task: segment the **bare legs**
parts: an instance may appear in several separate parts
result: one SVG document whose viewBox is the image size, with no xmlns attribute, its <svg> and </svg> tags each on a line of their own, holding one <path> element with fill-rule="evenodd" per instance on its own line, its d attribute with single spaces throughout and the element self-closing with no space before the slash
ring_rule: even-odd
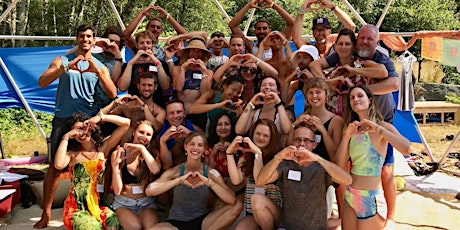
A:
<svg viewBox="0 0 460 230">
<path fill-rule="evenodd" d="M 384 190 L 384 194 L 387 205 L 388 214 L 387 215 L 387 221 L 391 221 L 393 220 L 396 206 L 396 202 L 397 188 L 394 178 L 392 165 L 385 165 L 384 167 L 383 165 L 381 177 L 383 190 Z"/>
<path fill-rule="evenodd" d="M 253 215 L 245 217 L 237 226 L 236 229 L 258 229 L 259 227 L 265 230 L 270 230 L 275 228 L 275 226 L 279 225 L 281 218 L 281 211 L 279 207 L 269 198 L 264 195 L 260 194 L 255 194 L 251 196 L 251 206 L 253 211 Z"/>
<path fill-rule="evenodd" d="M 61 171 L 56 169 L 53 162 L 51 162 L 48 170 L 45 176 L 44 182 L 43 199 L 42 208 L 43 210 L 41 218 L 34 226 L 34 228 L 39 228 L 39 229 L 47 227 L 49 222 L 51 218 L 51 211 L 53 199 L 57 188 L 58 182 L 58 178 L 61 173 Z"/>
<path fill-rule="evenodd" d="M 212 229 L 224 229 L 229 226 L 233 224 L 233 222 L 237 219 L 243 208 L 243 204 L 239 201 L 236 201 L 236 203 L 231 205 L 226 205 L 223 207 L 208 214 L 204 220 L 203 219 L 202 228 L 203 230 Z"/>
</svg>

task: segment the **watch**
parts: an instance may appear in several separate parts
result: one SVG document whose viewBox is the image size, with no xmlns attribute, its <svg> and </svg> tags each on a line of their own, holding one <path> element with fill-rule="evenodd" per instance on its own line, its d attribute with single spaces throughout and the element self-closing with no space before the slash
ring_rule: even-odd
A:
<svg viewBox="0 0 460 230">
<path fill-rule="evenodd" d="M 114 58 L 115 62 L 116 61 L 122 62 L 124 60 L 121 58 Z"/>
</svg>

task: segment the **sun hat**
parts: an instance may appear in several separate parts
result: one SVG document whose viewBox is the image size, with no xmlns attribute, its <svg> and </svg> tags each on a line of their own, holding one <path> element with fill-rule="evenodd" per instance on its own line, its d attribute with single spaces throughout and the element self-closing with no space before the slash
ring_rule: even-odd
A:
<svg viewBox="0 0 460 230">
<path fill-rule="evenodd" d="M 319 53 L 316 47 L 312 45 L 302 45 L 298 50 L 293 53 L 291 58 L 291 62 L 295 63 L 296 62 L 298 58 L 297 59 L 297 54 L 300 52 L 306 53 L 310 55 L 313 59 L 314 60 L 318 60 L 319 58 Z"/>
<path fill-rule="evenodd" d="M 206 44 L 205 40 L 201 37 L 199 36 L 195 36 L 188 41 L 188 45 L 184 49 L 180 50 L 177 52 L 177 56 L 180 60 L 181 63 L 185 62 L 186 59 L 188 59 L 190 50 L 191 48 L 199 49 L 203 51 L 203 62 L 205 62 L 206 63 L 211 56 L 211 52 L 206 48 Z"/>
</svg>

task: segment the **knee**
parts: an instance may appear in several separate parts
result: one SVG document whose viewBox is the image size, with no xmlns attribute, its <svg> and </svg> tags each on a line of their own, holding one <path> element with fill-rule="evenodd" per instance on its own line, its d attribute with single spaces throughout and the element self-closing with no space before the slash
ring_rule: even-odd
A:
<svg viewBox="0 0 460 230">
<path fill-rule="evenodd" d="M 132 220 L 126 220 L 128 221 L 123 221 L 126 223 L 122 224 L 122 228 L 124 229 L 137 230 L 142 230 L 142 223 L 138 221 Z"/>
<path fill-rule="evenodd" d="M 387 165 L 382 167 L 382 171 L 381 176 L 382 180 L 386 181 L 391 180 L 393 180 L 394 176 L 393 174 L 393 170 L 391 165 Z"/>
<path fill-rule="evenodd" d="M 264 207 L 266 206 L 264 200 L 265 202 L 265 196 L 261 194 L 255 194 L 251 196 L 251 206 L 253 211 L 256 212 L 261 211 L 266 208 Z"/>
<path fill-rule="evenodd" d="M 236 217 L 240 215 L 240 214 L 243 209 L 243 203 L 241 201 L 237 200 L 232 206 L 230 210 L 232 214 L 232 215 Z"/>
</svg>

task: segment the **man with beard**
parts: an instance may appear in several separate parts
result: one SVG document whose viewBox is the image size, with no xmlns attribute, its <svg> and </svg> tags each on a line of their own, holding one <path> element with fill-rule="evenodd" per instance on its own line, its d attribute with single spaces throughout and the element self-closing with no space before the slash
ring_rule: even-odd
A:
<svg viewBox="0 0 460 230">
<path fill-rule="evenodd" d="M 139 96 L 135 96 L 127 95 L 121 100 L 122 104 L 119 104 L 115 101 L 100 111 L 104 114 L 108 113 L 118 115 L 123 115 L 131 120 L 130 130 L 126 133 L 126 137 L 130 138 L 132 134 L 132 129 L 138 121 L 147 120 L 151 122 L 156 133 L 157 133 L 162 129 L 165 118 L 165 110 L 153 102 L 152 98 L 154 92 L 157 88 L 158 84 L 158 78 L 154 72 L 146 72 L 141 75 L 137 84 L 137 87 L 139 91 Z M 127 138 L 123 138 L 122 143 L 126 142 Z"/>
<path fill-rule="evenodd" d="M 165 61 L 165 56 L 163 48 L 158 44 L 158 39 L 161 34 L 163 30 L 162 23 L 158 18 L 163 18 L 167 20 L 173 27 L 178 34 L 188 33 L 167 11 L 160 7 L 156 6 L 149 6 L 143 10 L 132 20 L 123 33 L 127 39 L 127 46 L 134 52 L 136 52 L 138 48 L 136 45 L 136 41 L 131 37 L 145 16 L 149 17 L 150 19 L 146 27 L 146 31 L 151 31 L 154 37 L 153 42 L 154 40 L 153 47 L 154 53 L 157 58 L 162 61 Z M 159 17 L 155 17 L 150 14 L 151 11 L 156 11 L 159 13 Z"/>
<path fill-rule="evenodd" d="M 183 162 L 185 162 L 186 158 L 184 146 L 184 141 L 186 136 L 192 131 L 202 131 L 201 129 L 194 125 L 186 117 L 184 102 L 176 99 L 166 102 L 166 121 L 162 129 L 159 133 L 159 138 L 160 156 L 162 169 L 165 170 L 170 168 Z"/>
<path fill-rule="evenodd" d="M 304 122 L 292 128 L 293 138 L 291 145 L 282 150 L 269 162 L 261 169 L 257 179 L 257 186 L 261 186 L 278 180 L 283 193 L 283 205 L 282 212 L 283 216 L 280 226 L 283 229 L 328 229 L 327 218 L 326 194 L 328 187 L 332 184 L 332 180 L 341 184 L 349 185 L 352 181 L 351 175 L 345 171 L 339 166 L 318 156 L 311 151 L 318 145 L 315 141 L 315 134 Z"/>
<path fill-rule="evenodd" d="M 115 98 L 117 93 L 116 88 L 110 77 L 108 69 L 99 61 L 93 57 L 91 52 L 95 42 L 94 29 L 88 25 L 82 25 L 77 28 L 76 38 L 77 47 L 75 51 L 69 54 L 55 58 L 51 63 L 49 67 L 40 77 L 37 84 L 42 88 L 46 87 L 59 78 L 59 81 L 56 96 L 55 115 L 52 122 L 53 127 L 50 139 L 51 145 L 49 160 L 49 168 L 45 176 L 42 208 L 43 210 L 40 221 L 35 224 L 33 228 L 46 228 L 51 218 L 51 207 L 61 171 L 54 167 L 54 158 L 59 145 L 64 134 L 70 130 L 67 120 L 76 112 L 81 112 L 93 117 L 99 110 L 94 100 L 94 94 L 96 89 L 97 81 L 101 82 L 102 88 L 109 98 Z"/>
<path fill-rule="evenodd" d="M 335 14 L 345 27 L 353 31 L 355 30 L 356 26 L 348 15 L 334 4 L 327 0 L 308 0 L 300 7 L 298 11 L 298 15 L 295 21 L 293 28 L 292 39 L 298 49 L 303 45 L 307 44 L 302 38 L 302 33 L 304 16 L 306 12 L 311 12 L 324 9 L 329 9 Z M 324 57 L 329 55 L 333 50 L 333 39 L 331 36 L 331 28 L 328 18 L 320 17 L 313 20 L 313 26 L 312 28 L 314 37 L 316 42 L 313 45 L 319 50 L 320 57 Z M 316 8 L 312 7 L 315 4 L 320 4 L 320 6 Z"/>
<path fill-rule="evenodd" d="M 286 23 L 286 27 L 283 32 L 284 32 L 286 39 L 291 37 L 292 28 L 294 23 L 294 19 L 291 15 L 272 0 L 251 0 L 238 12 L 228 24 L 232 32 L 232 34 L 237 35 L 244 36 L 243 32 L 239 27 L 247 11 L 252 8 L 256 8 L 261 9 L 258 5 L 260 3 L 264 3 L 266 8 L 268 7 L 276 10 Z M 268 21 L 264 20 L 260 20 L 255 24 L 255 28 L 254 32 L 258 42 L 258 44 L 254 46 L 252 42 L 248 42 L 249 48 L 255 56 L 259 48 L 259 45 L 263 40 L 271 31 L 270 26 Z M 272 58 L 272 52 L 270 48 L 266 46 L 263 51 L 262 60 L 267 60 Z"/>
<path fill-rule="evenodd" d="M 142 31 L 136 35 L 136 45 L 138 50 L 136 54 L 127 64 L 123 65 L 123 73 L 117 84 L 120 91 L 124 91 L 128 90 L 128 94 L 140 96 L 140 95 L 137 85 L 141 74 L 148 72 L 156 72 L 158 77 L 158 83 L 160 87 L 155 90 L 153 100 L 157 105 L 164 107 L 163 90 L 169 89 L 171 82 L 171 80 L 166 73 L 160 60 L 154 55 L 152 50 L 153 48 L 155 38 L 151 31 Z"/>
</svg>

